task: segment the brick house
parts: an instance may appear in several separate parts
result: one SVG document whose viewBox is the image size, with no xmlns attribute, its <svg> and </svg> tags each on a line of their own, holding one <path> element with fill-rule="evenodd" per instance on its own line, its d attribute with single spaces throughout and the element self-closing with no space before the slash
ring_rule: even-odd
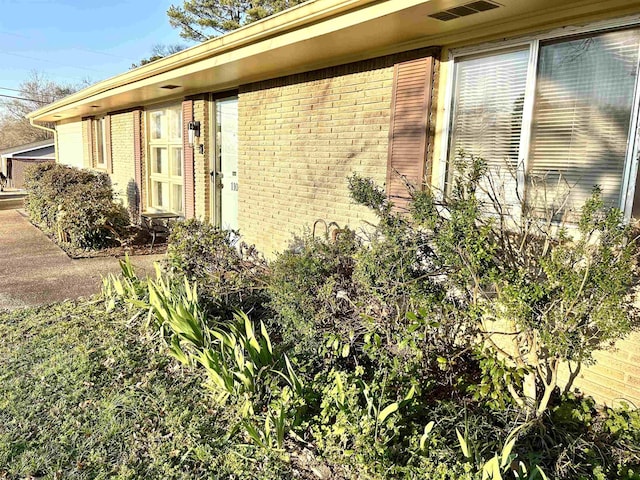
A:
<svg viewBox="0 0 640 480">
<path fill-rule="evenodd" d="M 135 218 L 141 211 L 168 210 L 240 230 L 243 237 L 268 255 L 283 249 L 291 237 L 320 218 L 353 227 L 373 219 L 370 213 L 350 202 L 345 178 L 354 171 L 386 184 L 389 195 L 401 204 L 407 195 L 400 174 L 416 185 L 427 182 L 445 190 L 455 155 L 460 149 L 483 156 L 493 171 L 515 171 L 511 179 L 505 175 L 505 195 L 536 197 L 535 182 L 515 181 L 542 177 L 560 193 L 571 186 L 570 201 L 578 206 L 596 183 L 601 186 L 606 201 L 622 209 L 629 220 L 640 210 L 640 189 L 636 192 L 639 102 L 640 0 L 319 0 L 312 1 L 189 49 L 99 83 L 29 114 L 33 123 L 55 122 L 57 162 L 106 171 Z M 575 385 L 609 404 L 623 397 L 640 406 L 640 336 L 621 341 L 619 352 L 600 354 L 598 365 L 583 372 Z"/>
</svg>

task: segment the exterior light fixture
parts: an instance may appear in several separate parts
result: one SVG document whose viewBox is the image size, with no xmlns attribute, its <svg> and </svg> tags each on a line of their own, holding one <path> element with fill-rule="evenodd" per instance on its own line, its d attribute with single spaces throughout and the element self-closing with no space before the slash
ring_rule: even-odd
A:
<svg viewBox="0 0 640 480">
<path fill-rule="evenodd" d="M 192 121 L 188 123 L 188 140 L 190 145 L 193 145 L 195 142 L 195 138 L 199 138 L 200 136 L 200 122 L 198 121 Z"/>
</svg>

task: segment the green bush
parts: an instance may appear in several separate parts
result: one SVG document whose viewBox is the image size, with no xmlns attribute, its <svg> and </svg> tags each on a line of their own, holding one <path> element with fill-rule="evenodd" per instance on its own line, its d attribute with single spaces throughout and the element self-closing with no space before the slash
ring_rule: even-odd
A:
<svg viewBox="0 0 640 480">
<path fill-rule="evenodd" d="M 417 250 L 404 260 L 423 276 L 437 294 L 427 313 L 438 323 L 453 315 L 453 324 L 459 326 L 457 341 L 475 347 L 477 358 L 483 363 L 484 385 L 477 393 L 489 395 L 494 403 L 503 401 L 492 389 L 506 389 L 516 403 L 531 414 L 542 415 L 558 385 L 558 369 L 563 362 L 590 363 L 594 351 L 608 348 L 639 325 L 639 311 L 630 293 L 637 281 L 634 258 L 637 248 L 619 210 L 605 207 L 598 188 L 582 208 L 578 223 L 572 228 L 558 223 L 562 212 L 545 213 L 526 204 L 520 205 L 520 215 L 510 213 L 495 183 L 481 158 L 461 155 L 450 193 L 442 200 L 429 191 L 414 191 L 410 217 L 395 212 L 370 180 L 355 176 L 350 179 L 354 200 L 375 210 L 380 219 L 380 231 L 384 238 L 399 243 L 404 237 L 421 239 L 422 251 Z M 373 259 L 380 259 L 383 254 L 377 252 Z M 485 183 L 490 191 L 482 191 Z"/>
<path fill-rule="evenodd" d="M 358 315 L 360 308 L 350 299 L 359 297 L 358 287 L 353 280 L 353 272 L 355 264 L 354 254 L 359 249 L 359 242 L 353 232 L 345 230 L 337 237 L 335 243 L 307 236 L 297 240 L 297 245 L 278 255 L 277 259 L 271 263 L 268 283 L 270 306 L 277 315 L 276 325 L 286 343 L 300 351 L 320 352 L 320 347 L 328 335 L 333 335 L 341 341 L 349 341 L 349 335 L 360 322 Z"/>
<path fill-rule="evenodd" d="M 283 341 L 298 353 L 301 360 L 309 369 L 309 373 L 333 367 L 341 368 L 365 365 L 367 371 L 362 380 L 369 383 L 382 380 L 373 376 L 381 368 L 390 378 L 386 388 L 390 397 L 398 397 L 406 393 L 406 383 L 415 384 L 423 398 L 433 396 L 466 395 L 465 388 L 480 372 L 479 363 L 468 348 L 469 342 L 460 341 L 463 331 L 466 339 L 475 336 L 468 320 L 459 318 L 465 313 L 445 298 L 425 265 L 418 260 L 430 254 L 422 236 L 405 220 L 399 218 L 382 226 L 365 243 L 351 231 L 343 229 L 334 241 L 309 237 L 299 239 L 296 245 L 281 254 L 270 264 L 269 287 L 270 306 L 276 315 L 275 328 L 280 330 Z M 380 198 L 370 193 L 369 198 Z"/>
<path fill-rule="evenodd" d="M 210 224 L 194 219 L 175 223 L 168 241 L 166 266 L 169 272 L 178 277 L 183 276 L 198 283 L 201 291 L 206 297 L 229 311 L 238 308 L 248 311 L 261 308 L 264 301 L 263 293 L 267 268 L 266 262 L 256 249 L 243 243 L 237 244 L 238 232 L 222 230 Z"/>
<path fill-rule="evenodd" d="M 637 312 L 628 293 L 635 280 L 633 276 L 635 247 L 618 211 L 604 208 L 597 191 L 583 209 L 582 221 L 571 233 L 524 210 L 522 218 L 509 221 L 488 211 L 492 203 L 476 193 L 485 172 L 482 161 L 473 158 L 464 165 L 448 199 L 441 200 L 427 192 L 415 192 L 410 214 L 396 212 L 383 191 L 369 180 L 355 176 L 349 180 L 354 199 L 372 208 L 379 216 L 379 227 L 364 240 L 345 228 L 332 239 L 304 238 L 269 264 L 253 260 L 233 245 L 231 234 L 194 221 L 178 225 L 170 242 L 170 274 L 142 284 L 127 266 L 123 281 L 107 280 L 104 295 L 120 294 L 120 301 L 149 309 L 170 353 L 185 365 L 206 370 L 215 408 L 223 408 L 236 422 L 227 435 L 241 449 L 252 444 L 251 461 L 283 472 L 288 464 L 303 478 L 460 478 L 471 479 L 494 478 L 638 478 L 640 416 L 633 410 L 596 410 L 589 400 L 558 396 L 557 368 L 561 361 L 589 362 L 592 352 L 622 337 L 635 326 Z M 202 308 L 208 298 L 236 308 L 256 289 L 263 293 L 249 314 Z M 504 334 L 520 355 L 509 354 L 494 337 Z M 505 331 L 499 321 L 515 327 L 516 331 Z M 119 304 L 107 297 L 111 309 Z"/>
<path fill-rule="evenodd" d="M 25 175 L 25 184 L 28 194 L 25 205 L 32 221 L 46 232 L 55 236 L 59 242 L 83 249 L 96 249 L 118 244 L 129 223 L 128 215 L 122 205 L 115 201 L 109 176 L 105 173 L 93 172 L 57 164 L 44 163 L 28 168 Z"/>
</svg>

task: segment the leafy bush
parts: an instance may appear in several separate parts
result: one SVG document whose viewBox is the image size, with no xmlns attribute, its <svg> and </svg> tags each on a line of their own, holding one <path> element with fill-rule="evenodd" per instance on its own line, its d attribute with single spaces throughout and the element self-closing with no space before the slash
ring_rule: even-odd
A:
<svg viewBox="0 0 640 480">
<path fill-rule="evenodd" d="M 351 299 L 359 297 L 358 288 L 352 279 L 355 262 L 354 255 L 359 247 L 359 243 L 353 232 L 346 230 L 337 236 L 335 243 L 307 236 L 298 240 L 298 245 L 280 254 L 275 261 L 271 263 L 268 284 L 270 306 L 277 314 L 276 326 L 280 331 L 284 341 L 299 351 L 315 351 L 319 353 L 326 335 L 333 334 L 342 339 L 349 339 L 349 333 L 357 327 L 359 308 Z"/>
<path fill-rule="evenodd" d="M 482 160 L 471 158 L 463 164 L 450 196 L 443 202 L 429 192 L 415 192 L 410 215 L 396 211 L 382 190 L 366 179 L 355 176 L 349 179 L 353 197 L 379 214 L 379 227 L 364 240 L 345 228 L 332 239 L 305 237 L 271 263 L 246 261 L 227 233 L 192 221 L 179 226 L 171 252 L 170 269 L 152 281 L 142 281 L 124 267 L 125 279 L 105 281 L 105 293 L 137 308 L 142 303 L 165 340 L 168 352 L 186 366 L 205 370 L 215 409 L 224 409 L 230 419 L 228 439 L 242 449 L 251 444 L 251 461 L 283 473 L 287 464 L 302 478 L 438 478 L 442 479 L 527 478 L 637 478 L 639 423 L 637 410 L 595 410 L 588 400 L 551 396 L 557 389 L 557 367 L 561 361 L 590 362 L 592 351 L 605 347 L 635 327 L 637 312 L 628 293 L 635 281 L 633 276 L 635 247 L 617 211 L 604 208 L 597 191 L 585 206 L 578 227 L 569 231 L 523 207 L 520 218 L 496 215 L 492 198 L 479 190 L 486 172 Z M 267 293 L 257 299 L 250 316 L 234 310 L 256 286 Z M 207 308 L 210 298 L 226 304 L 229 310 Z"/>
<path fill-rule="evenodd" d="M 267 269 L 266 262 L 256 249 L 243 243 L 237 244 L 238 232 L 222 230 L 210 224 L 194 219 L 175 223 L 168 241 L 166 264 L 170 273 L 177 276 L 183 276 L 198 283 L 202 292 L 211 300 L 231 310 L 238 308 L 249 311 L 262 307 L 263 299 L 264 279 Z"/>
<path fill-rule="evenodd" d="M 25 184 L 28 194 L 25 205 L 32 221 L 46 232 L 55 235 L 58 241 L 79 248 L 96 249 L 117 244 L 129 222 L 128 215 L 122 205 L 114 201 L 114 197 L 109 176 L 105 173 L 92 172 L 58 164 L 43 163 L 30 167 L 25 173 Z"/>
<path fill-rule="evenodd" d="M 495 368 L 484 371 L 502 374 L 487 383 L 487 393 L 502 380 L 516 402 L 540 415 L 544 412 L 558 383 L 558 370 L 562 362 L 590 363 L 594 351 L 608 347 L 638 326 L 639 312 L 630 293 L 636 282 L 634 256 L 637 248 L 619 210 L 605 207 L 597 189 L 583 207 L 576 229 L 570 229 L 558 224 L 558 211 L 546 217 L 537 210 L 525 204 L 521 206 L 519 215 L 509 214 L 498 188 L 483 190 L 482 185 L 495 185 L 482 159 L 463 155 L 458 164 L 458 170 L 449 195 L 443 200 L 438 199 L 429 191 L 414 192 L 410 220 L 392 210 L 384 196 L 371 191 L 375 189 L 369 180 L 355 176 L 351 180 L 355 200 L 371 207 L 380 217 L 381 231 L 387 238 L 396 236 L 397 225 L 408 225 L 409 236 L 420 238 L 425 246 L 425 253 L 413 255 L 414 268 L 422 268 L 422 275 L 433 279 L 442 294 L 437 303 L 450 306 L 464 334 L 464 343 L 476 344 L 481 353 L 478 357 L 494 356 L 494 366 L 506 360 L 508 368 Z"/>
</svg>

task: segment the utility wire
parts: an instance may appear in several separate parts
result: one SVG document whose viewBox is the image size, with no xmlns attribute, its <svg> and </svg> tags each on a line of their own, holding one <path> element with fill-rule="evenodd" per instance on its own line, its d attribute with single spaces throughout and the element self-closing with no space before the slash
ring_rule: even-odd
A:
<svg viewBox="0 0 640 480">
<path fill-rule="evenodd" d="M 91 68 L 84 67 L 61 63 L 56 61 L 39 58 L 26 55 L 19 54 L 12 52 L 1 51 L 0 55 L 7 55 L 22 58 L 55 64 L 65 67 L 88 71 L 96 73 L 106 73 L 103 71 Z"/>
<path fill-rule="evenodd" d="M 75 46 L 71 46 L 70 48 L 76 50 L 107 56 L 124 60 L 131 61 L 135 61 L 135 59 L 102 51 L 89 49 L 82 47 Z M 31 37 L 4 30 L 0 30 L 0 34 L 4 34 L 32 41 L 41 42 L 38 38 Z"/>
<path fill-rule="evenodd" d="M 24 90 L 11 88 L 5 87 L 0 87 L 0 90 L 4 90 L 22 93 L 23 94 L 28 93 L 28 92 Z M 50 98 L 54 100 L 51 101 L 55 101 L 57 97 L 53 95 L 49 94 L 40 94 L 41 96 L 45 96 Z"/>
<path fill-rule="evenodd" d="M 50 102 L 33 99 L 9 95 L 0 94 L 0 97 L 14 99 L 26 101 L 29 101 L 45 105 L 51 103 L 53 102 Z"/>
</svg>

